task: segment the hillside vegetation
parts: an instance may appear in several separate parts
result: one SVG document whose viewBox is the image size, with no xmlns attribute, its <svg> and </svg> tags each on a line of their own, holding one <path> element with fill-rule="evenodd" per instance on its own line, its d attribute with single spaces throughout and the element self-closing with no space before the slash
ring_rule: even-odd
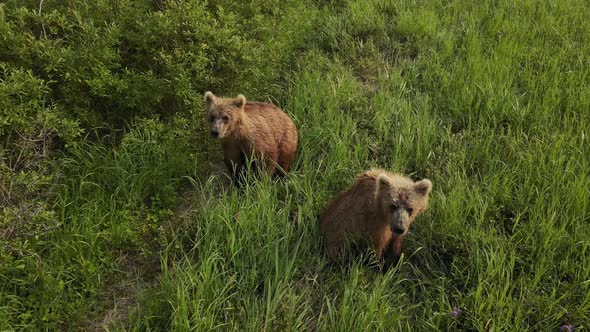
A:
<svg viewBox="0 0 590 332">
<path fill-rule="evenodd" d="M 5 0 L 0 5 L 0 330 L 152 330 L 321 331 L 460 330 L 555 331 L 570 325 L 577 330 L 590 329 L 590 22 L 587 1 L 300 0 L 196 1 L 152 0 L 39 1 Z M 357 173 L 376 166 L 434 182 L 429 209 L 412 225 L 401 264 L 382 273 L 369 250 L 345 266 L 331 265 L 324 255 L 316 218 L 335 195 L 351 183 Z M 238 190 L 227 179 L 218 142 L 210 138 L 201 96 L 207 89 L 228 97 L 243 93 L 249 100 L 270 101 L 282 107 L 299 127 L 299 149 L 291 172 L 285 180 L 254 179 Z"/>
</svg>

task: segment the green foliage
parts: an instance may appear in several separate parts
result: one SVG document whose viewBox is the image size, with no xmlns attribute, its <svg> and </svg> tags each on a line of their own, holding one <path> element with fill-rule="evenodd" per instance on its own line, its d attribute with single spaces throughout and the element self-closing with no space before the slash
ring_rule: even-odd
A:
<svg viewBox="0 0 590 332">
<path fill-rule="evenodd" d="M 313 15 L 304 3 L 296 1 L 270 4 L 264 1 L 254 1 L 236 6 L 233 1 L 179 3 L 174 1 L 165 1 L 158 6 L 152 1 L 118 1 L 103 0 L 83 2 L 75 1 L 45 2 L 38 9 L 37 2 L 24 3 L 10 1 L 2 7 L 3 52 L 0 57 L 11 68 L 20 68 L 32 71 L 37 80 L 44 83 L 47 100 L 53 102 L 58 109 L 67 111 L 67 118 L 76 121 L 84 128 L 120 126 L 134 116 L 169 116 L 178 112 L 188 113 L 200 108 L 201 93 L 208 90 L 224 93 L 246 92 L 251 96 L 272 96 L 278 91 L 275 84 L 284 80 L 281 70 L 293 60 L 297 50 L 303 46 L 313 21 Z"/>
<path fill-rule="evenodd" d="M 53 172 L 49 162 L 58 132 L 64 140 L 73 141 L 79 133 L 76 123 L 68 120 L 46 100 L 49 88 L 43 80 L 37 78 L 29 71 L 13 69 L 3 64 L 0 67 L 0 237 L 0 256 L 7 252 L 19 255 L 28 255 L 35 238 L 58 227 L 59 223 L 49 201 L 60 175 Z"/>
<path fill-rule="evenodd" d="M 141 121 L 124 135 L 119 146 L 110 148 L 92 143 L 81 143 L 71 149 L 71 155 L 60 160 L 60 169 L 63 173 L 62 185 L 56 190 L 52 208 L 60 223 L 59 229 L 31 239 L 31 252 L 27 255 L 18 255 L 2 252 L 0 276 L 2 287 L 2 303 L 10 303 L 8 313 L 9 321 L 17 322 L 13 327 L 42 327 L 53 329 L 90 309 L 96 296 L 108 283 L 126 277 L 124 267 L 115 268 L 125 259 L 147 261 L 160 250 L 169 228 L 174 222 L 173 217 L 176 204 L 176 192 L 181 176 L 187 173 L 193 163 L 200 164 L 205 162 L 199 155 L 189 159 L 192 129 L 184 119 L 175 119 L 171 127 L 154 120 Z"/>
</svg>

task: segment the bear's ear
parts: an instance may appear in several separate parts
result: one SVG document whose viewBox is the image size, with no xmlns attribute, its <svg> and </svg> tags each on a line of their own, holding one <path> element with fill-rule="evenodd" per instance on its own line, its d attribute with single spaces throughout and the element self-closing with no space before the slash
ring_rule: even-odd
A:
<svg viewBox="0 0 590 332">
<path fill-rule="evenodd" d="M 207 91 L 204 95 L 204 99 L 207 106 L 211 105 L 214 101 L 215 101 L 216 97 L 211 91 Z"/>
<path fill-rule="evenodd" d="M 246 103 L 246 98 L 244 95 L 240 94 L 234 99 L 233 103 L 236 107 L 241 108 L 243 108 Z"/>
<path fill-rule="evenodd" d="M 377 178 L 376 194 L 377 193 L 378 193 L 383 189 L 389 188 L 390 184 L 390 182 L 389 177 L 385 174 L 380 174 Z"/>
<path fill-rule="evenodd" d="M 419 181 L 414 184 L 414 188 L 416 192 L 422 196 L 425 196 L 429 194 L 432 188 L 432 183 L 431 181 L 427 179 L 422 179 L 424 180 Z"/>
</svg>

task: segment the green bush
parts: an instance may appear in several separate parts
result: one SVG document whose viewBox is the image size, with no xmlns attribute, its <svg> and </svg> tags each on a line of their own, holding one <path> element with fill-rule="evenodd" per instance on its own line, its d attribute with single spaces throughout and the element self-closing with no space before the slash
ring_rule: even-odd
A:
<svg viewBox="0 0 590 332">
<path fill-rule="evenodd" d="M 40 8 L 38 2 L 9 1 L 1 7 L 2 22 L 0 29 L 3 33 L 0 59 L 9 68 L 30 71 L 45 87 L 46 100 L 63 112 L 61 116 L 78 123 L 85 130 L 98 127 L 120 127 L 135 116 L 150 117 L 155 115 L 165 117 L 179 112 L 188 113 L 200 108 L 202 93 L 207 90 L 231 94 L 244 93 L 250 97 L 268 97 L 276 94 L 278 82 L 284 81 L 284 71 L 295 57 L 296 51 L 304 46 L 313 23 L 313 12 L 301 1 L 276 2 L 258 1 L 243 2 L 238 6 L 232 1 L 192 2 L 104 1 L 72 1 L 44 2 Z"/>
<path fill-rule="evenodd" d="M 24 255 L 30 250 L 29 246 L 34 237 L 54 229 L 59 224 L 56 220 L 55 214 L 48 205 L 55 188 L 58 174 L 53 174 L 50 160 L 58 143 L 54 140 L 59 132 L 65 141 L 73 141 L 78 137 L 79 129 L 76 123 L 65 118 L 47 99 L 49 88 L 46 82 L 34 76 L 31 72 L 0 65 L 0 201 L 2 206 L 0 210 L 0 242 L 0 252 L 6 250 L 15 254 Z"/>
</svg>

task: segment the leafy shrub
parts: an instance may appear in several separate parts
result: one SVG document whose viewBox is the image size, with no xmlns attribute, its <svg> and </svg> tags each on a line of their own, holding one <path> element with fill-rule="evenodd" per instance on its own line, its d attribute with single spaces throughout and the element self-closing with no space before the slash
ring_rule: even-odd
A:
<svg viewBox="0 0 590 332">
<path fill-rule="evenodd" d="M 2 206 L 0 213 L 0 239 L 5 245 L 0 249 L 23 255 L 28 251 L 28 239 L 49 231 L 58 225 L 54 213 L 48 208 L 47 199 L 51 197 L 56 181 L 57 174 L 52 174 L 49 162 L 52 154 L 56 134 L 60 133 L 65 140 L 72 140 L 77 137 L 79 130 L 76 123 L 67 119 L 52 105 L 48 103 L 46 99 L 49 89 L 46 82 L 36 77 L 29 71 L 9 68 L 5 65 L 0 65 L 0 147 L 0 199 Z"/>
<path fill-rule="evenodd" d="M 169 116 L 177 112 L 188 113 L 200 107 L 202 93 L 207 90 L 233 94 L 238 92 L 257 97 L 274 95 L 277 83 L 283 79 L 284 71 L 294 58 L 294 51 L 303 47 L 312 25 L 313 12 L 302 1 L 275 2 L 257 1 L 243 2 L 238 5 L 231 1 L 192 2 L 110 1 L 81 2 L 71 1 L 45 2 L 40 10 L 37 2 L 10 1 L 2 7 L 2 41 L 5 51 L 0 53 L 0 61 L 6 62 L 10 68 L 24 68 L 46 82 L 48 100 L 54 102 L 59 109 L 67 110 L 67 116 L 85 129 L 107 126 L 120 126 L 135 116 Z"/>
</svg>

